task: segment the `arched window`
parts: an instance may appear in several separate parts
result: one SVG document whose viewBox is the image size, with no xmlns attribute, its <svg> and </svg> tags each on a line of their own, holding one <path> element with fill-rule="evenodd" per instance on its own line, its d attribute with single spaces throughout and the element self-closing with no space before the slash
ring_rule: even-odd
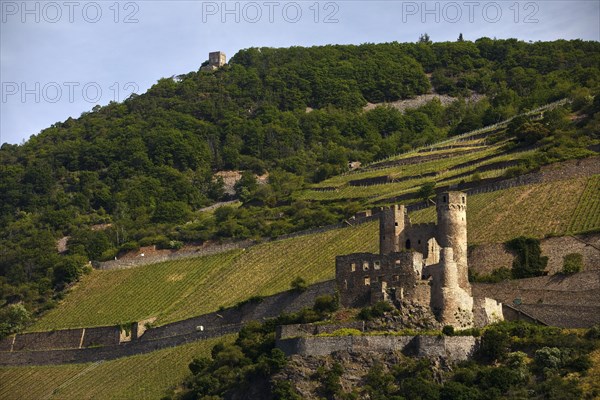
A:
<svg viewBox="0 0 600 400">
<path fill-rule="evenodd" d="M 407 249 L 411 249 L 411 243 L 410 239 L 407 239 L 405 243 L 405 248 Z"/>
</svg>

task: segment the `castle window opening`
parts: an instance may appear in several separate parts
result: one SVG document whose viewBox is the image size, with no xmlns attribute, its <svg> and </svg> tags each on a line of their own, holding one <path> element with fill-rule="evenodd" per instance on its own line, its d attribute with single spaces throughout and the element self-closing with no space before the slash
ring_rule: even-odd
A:
<svg viewBox="0 0 600 400">
<path fill-rule="evenodd" d="M 351 263 L 351 271 L 354 272 L 356 271 L 356 263 Z"/>
<path fill-rule="evenodd" d="M 364 285 L 366 286 L 370 285 L 370 277 L 366 276 L 364 278 Z"/>
<path fill-rule="evenodd" d="M 364 261 L 363 264 L 363 271 L 368 271 L 369 269 L 369 263 L 368 261 Z"/>
<path fill-rule="evenodd" d="M 445 204 L 446 200 L 446 196 L 443 196 L 443 201 Z"/>
<path fill-rule="evenodd" d="M 419 238 L 418 243 L 419 244 L 421 244 L 421 240 Z"/>
<path fill-rule="evenodd" d="M 462 199 L 462 203 L 465 204 L 465 198 L 463 195 Z"/>
<path fill-rule="evenodd" d="M 398 226 L 398 222 L 395 222 L 395 226 Z"/>
<path fill-rule="evenodd" d="M 374 268 L 375 270 L 379 270 L 381 267 L 380 261 L 375 261 L 374 264 Z"/>
<path fill-rule="evenodd" d="M 410 239 L 407 239 L 405 244 L 405 248 L 407 249 L 411 249 L 411 243 Z"/>
</svg>

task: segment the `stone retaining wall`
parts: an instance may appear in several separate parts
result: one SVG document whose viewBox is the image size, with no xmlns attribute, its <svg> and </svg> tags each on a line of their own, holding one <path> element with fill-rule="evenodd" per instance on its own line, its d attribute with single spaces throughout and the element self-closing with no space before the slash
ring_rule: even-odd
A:
<svg viewBox="0 0 600 400">
<path fill-rule="evenodd" d="M 220 336 L 239 331 L 244 324 L 251 321 L 259 321 L 286 313 L 296 312 L 305 307 L 313 307 L 316 297 L 335 294 L 335 281 L 327 281 L 310 286 L 305 292 L 288 291 L 264 298 L 260 301 L 249 302 L 241 306 L 200 316 L 154 328 L 147 329 L 140 338 L 125 342 L 119 340 L 121 330 L 118 326 L 74 329 L 20 334 L 6 338 L 0 342 L 0 365 L 38 365 L 68 363 L 79 363 L 118 358 L 178 345 L 201 339 Z"/>
<path fill-rule="evenodd" d="M 276 342 L 277 347 L 287 355 L 299 354 L 305 356 L 322 356 L 330 354 L 336 351 L 359 352 L 381 352 L 398 351 L 411 356 L 434 358 L 443 358 L 450 361 L 463 361 L 469 359 L 475 352 L 479 343 L 478 339 L 470 336 L 460 337 L 436 336 L 385 336 L 351 336 L 329 337 L 304 337 L 284 339 Z"/>
<path fill-rule="evenodd" d="M 583 258 L 584 271 L 589 270 L 600 270 L 600 234 L 567 236 L 542 239 L 540 245 L 543 256 L 548 256 L 548 263 L 547 270 L 550 275 L 555 274 L 562 271 L 564 256 L 571 253 L 578 253 L 582 254 Z M 494 269 L 503 268 L 511 269 L 515 254 L 507 250 L 503 244 L 499 243 L 474 246 L 469 249 L 469 268 L 474 272 L 478 274 L 490 274 Z"/>
</svg>

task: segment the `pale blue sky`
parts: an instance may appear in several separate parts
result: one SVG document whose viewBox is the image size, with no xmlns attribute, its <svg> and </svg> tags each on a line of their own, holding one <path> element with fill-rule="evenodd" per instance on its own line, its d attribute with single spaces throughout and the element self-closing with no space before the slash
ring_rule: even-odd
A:
<svg viewBox="0 0 600 400">
<path fill-rule="evenodd" d="M 391 42 L 415 42 L 421 33 L 427 32 L 434 41 L 455 41 L 461 31 L 467 41 L 484 36 L 500 38 L 514 37 L 527 41 L 566 39 L 600 40 L 600 1 L 441 1 L 437 2 L 407 1 L 258 1 L 254 2 L 190 1 L 87 1 L 69 0 L 28 2 L 0 0 L 1 11 L 0 40 L 0 81 L 2 85 L 0 100 L 0 143 L 20 143 L 50 125 L 90 110 L 97 104 L 104 105 L 112 100 L 123 101 L 135 87 L 141 94 L 160 78 L 196 71 L 211 51 L 222 50 L 230 57 L 243 48 L 265 46 L 278 47 Z"/>
</svg>

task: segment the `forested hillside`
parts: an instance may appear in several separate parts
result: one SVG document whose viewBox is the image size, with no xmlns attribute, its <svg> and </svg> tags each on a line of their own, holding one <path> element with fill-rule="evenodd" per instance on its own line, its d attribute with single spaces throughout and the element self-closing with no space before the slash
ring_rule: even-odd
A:
<svg viewBox="0 0 600 400">
<path fill-rule="evenodd" d="M 185 242 L 271 236 L 335 222 L 354 214 L 362 206 L 361 202 L 301 200 L 295 194 L 306 184 L 321 181 L 347 170 L 349 160 L 367 163 L 515 116 L 519 113 L 564 97 L 572 99 L 570 109 L 557 110 L 538 123 L 521 120 L 512 128 L 518 139 L 511 146 L 537 146 L 545 150 L 533 161 L 538 164 L 589 154 L 587 148 L 598 140 L 600 99 L 597 95 L 600 81 L 600 44 L 596 42 L 564 41 L 531 43 L 483 38 L 472 42 L 402 44 L 398 43 L 280 49 L 256 48 L 239 51 L 226 66 L 214 72 L 194 72 L 160 80 L 146 93 L 84 113 L 80 118 L 56 123 L 22 145 L 3 144 L 0 150 L 0 303 L 2 312 L 0 335 L 11 331 L 28 319 L 28 314 L 50 308 L 65 286 L 79 278 L 87 261 L 109 259 L 142 245 L 177 248 Z M 246 170 L 236 188 L 242 207 L 223 207 L 210 214 L 199 209 L 225 198 L 221 181 L 213 176 L 219 170 Z M 433 91 L 458 98 L 446 108 L 438 100 L 403 113 L 389 106 L 364 110 L 364 105 L 410 98 Z M 58 255 L 56 240 L 69 235 L 67 253 Z M 253 174 L 269 173 L 268 184 L 258 185 Z M 472 103 L 464 99 L 476 93 L 484 98 Z"/>
</svg>

